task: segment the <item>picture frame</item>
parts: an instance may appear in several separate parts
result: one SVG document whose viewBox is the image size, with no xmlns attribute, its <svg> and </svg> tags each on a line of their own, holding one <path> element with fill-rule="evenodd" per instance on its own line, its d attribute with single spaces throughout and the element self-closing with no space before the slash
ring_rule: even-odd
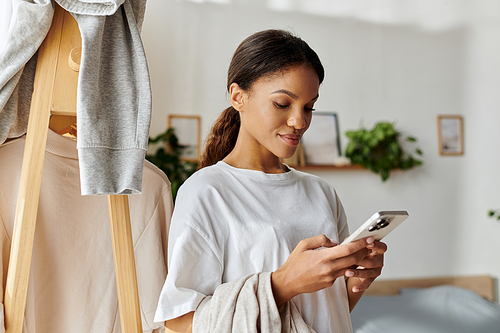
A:
<svg viewBox="0 0 500 333">
<path fill-rule="evenodd" d="M 438 115 L 437 118 L 438 138 L 438 142 L 439 154 L 445 156 L 458 156 L 463 155 L 464 151 L 463 134 L 463 120 L 462 116 L 458 115 Z"/>
<path fill-rule="evenodd" d="M 305 165 L 334 165 L 336 159 L 341 156 L 341 152 L 338 119 L 337 113 L 333 112 L 314 112 L 312 118 L 309 128 L 304 134 L 301 141 L 305 161 Z"/>
<path fill-rule="evenodd" d="M 182 161 L 191 162 L 198 162 L 201 154 L 201 117 L 196 115 L 191 115 L 169 114 L 167 120 L 167 124 L 168 128 L 174 128 L 179 144 L 186 147 L 182 151 L 180 158 Z"/>
</svg>

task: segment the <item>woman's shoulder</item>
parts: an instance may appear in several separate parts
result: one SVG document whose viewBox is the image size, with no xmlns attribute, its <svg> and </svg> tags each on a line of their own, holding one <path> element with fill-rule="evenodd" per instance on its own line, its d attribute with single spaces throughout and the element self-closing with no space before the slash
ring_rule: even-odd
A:
<svg viewBox="0 0 500 333">
<path fill-rule="evenodd" d="M 333 185 L 328 182 L 322 178 L 316 175 L 294 169 L 292 171 L 296 173 L 296 177 L 309 195 L 315 195 L 319 197 L 324 196 L 327 200 L 331 201 L 333 200 L 338 201 L 337 193 Z"/>
<path fill-rule="evenodd" d="M 317 186 L 322 186 L 320 187 L 326 188 L 333 189 L 332 185 L 331 185 L 326 181 L 322 178 L 316 175 L 302 171 L 296 170 L 297 169 L 292 169 L 298 179 L 303 182 L 306 183 Z"/>
<path fill-rule="evenodd" d="M 224 198 L 226 192 L 227 174 L 216 165 L 212 165 L 199 170 L 189 177 L 180 187 L 176 196 L 172 221 L 172 225 L 182 223 L 189 226 L 208 239 L 213 239 L 211 235 L 217 228 L 217 234 L 225 234 L 227 227 L 220 221 L 214 223 L 214 212 L 223 206 L 227 204 Z"/>
<path fill-rule="evenodd" d="M 225 171 L 216 164 L 210 166 L 202 168 L 194 173 L 183 183 L 182 187 L 198 188 L 201 186 L 215 184 L 219 183 L 221 179 L 225 178 Z"/>
<path fill-rule="evenodd" d="M 197 171 L 188 178 L 180 187 L 178 192 L 176 201 L 179 199 L 183 200 L 185 199 L 192 202 L 198 198 L 202 200 L 208 196 L 213 192 L 224 188 L 224 185 L 227 181 L 227 175 L 225 171 L 216 164 L 201 169 Z"/>
</svg>

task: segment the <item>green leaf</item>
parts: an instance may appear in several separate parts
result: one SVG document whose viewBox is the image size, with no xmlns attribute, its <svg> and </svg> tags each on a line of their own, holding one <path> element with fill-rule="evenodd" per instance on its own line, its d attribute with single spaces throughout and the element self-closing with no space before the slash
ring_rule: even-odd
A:
<svg viewBox="0 0 500 333">
<path fill-rule="evenodd" d="M 352 131 L 346 131 L 345 134 L 348 138 L 352 139 L 356 136 L 356 132 Z"/>
<path fill-rule="evenodd" d="M 382 181 L 384 182 L 388 179 L 390 174 L 389 170 L 381 170 L 380 174 L 381 176 Z"/>
<path fill-rule="evenodd" d="M 368 141 L 368 145 L 371 147 L 376 147 L 379 142 L 380 141 L 376 138 L 370 138 Z"/>
</svg>

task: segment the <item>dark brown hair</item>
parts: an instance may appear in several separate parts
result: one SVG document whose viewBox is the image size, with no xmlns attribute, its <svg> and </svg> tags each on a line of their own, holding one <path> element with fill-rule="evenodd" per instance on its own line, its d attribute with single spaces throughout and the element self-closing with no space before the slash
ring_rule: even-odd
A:
<svg viewBox="0 0 500 333">
<path fill-rule="evenodd" d="M 269 76 L 279 73 L 296 66 L 308 66 L 313 68 L 317 74 L 321 83 L 324 78 L 324 69 L 318 56 L 305 41 L 289 32 L 281 30 L 265 30 L 254 34 L 245 39 L 236 49 L 229 67 L 227 85 L 228 92 L 232 83 L 237 83 L 241 89 L 248 91 L 256 80 L 264 76 Z M 199 169 L 212 165 L 226 157 L 234 148 L 238 136 L 240 125 L 240 117 L 238 111 L 231 106 L 224 110 L 213 126 L 211 132 L 207 138 L 206 146 L 199 163 Z"/>
</svg>

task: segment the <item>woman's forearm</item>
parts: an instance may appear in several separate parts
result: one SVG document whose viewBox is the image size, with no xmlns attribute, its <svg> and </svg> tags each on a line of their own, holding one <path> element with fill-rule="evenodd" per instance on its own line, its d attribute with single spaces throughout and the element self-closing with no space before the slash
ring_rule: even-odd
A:
<svg viewBox="0 0 500 333">
<path fill-rule="evenodd" d="M 166 321 L 165 325 L 166 331 L 166 333 L 190 333 L 192 332 L 192 328 L 194 312 L 191 312 L 179 317 Z"/>
</svg>

